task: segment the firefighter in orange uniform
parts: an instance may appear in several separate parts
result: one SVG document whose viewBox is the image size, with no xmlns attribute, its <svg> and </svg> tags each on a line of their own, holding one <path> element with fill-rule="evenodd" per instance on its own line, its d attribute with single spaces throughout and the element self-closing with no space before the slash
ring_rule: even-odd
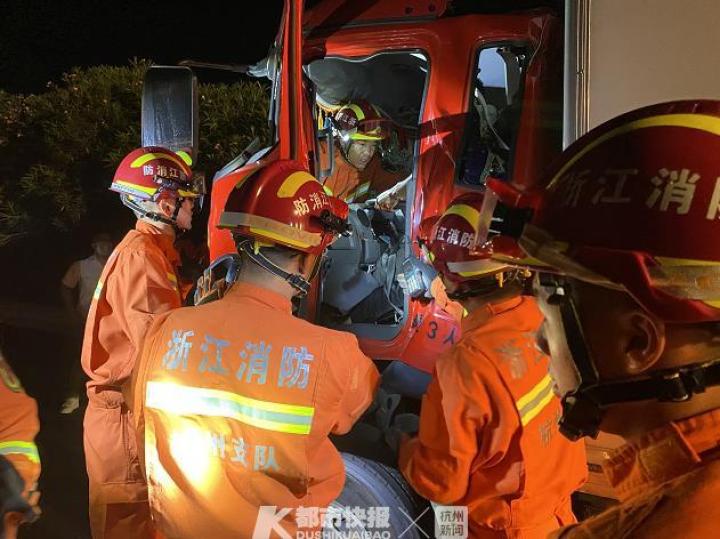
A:
<svg viewBox="0 0 720 539">
<path fill-rule="evenodd" d="M 475 228 L 482 203 L 482 194 L 474 193 L 457 198 L 433 228 L 430 245 L 435 267 L 443 277 L 450 298 L 463 304 L 468 313 L 462 322 L 462 337 L 451 351 L 437 361 L 432 381 L 423 399 L 418 437 L 401 443 L 400 470 L 417 492 L 436 504 L 467 506 L 470 538 L 540 538 L 562 525 L 575 522 L 570 500 L 570 494 L 584 483 L 587 473 L 584 447 L 559 436 L 557 425 L 561 403 L 552 395 L 552 383 L 548 375 L 548 358 L 535 348 L 535 334 L 543 319 L 533 298 L 523 295 L 523 273 L 491 261 L 489 251 L 473 252 Z"/>
<path fill-rule="evenodd" d="M 346 433 L 372 401 L 379 377 L 373 362 L 361 352 L 353 335 L 316 326 L 291 315 L 291 298 L 305 295 L 326 247 L 346 228 L 347 204 L 325 193 L 320 183 L 293 161 L 279 161 L 266 165 L 238 184 L 228 200 L 218 226 L 232 231 L 242 262 L 237 282 L 217 301 L 168 313 L 152 327 L 137 370 L 132 392 L 139 437 L 144 446 L 144 462 L 153 517 L 160 532 L 168 539 L 206 537 L 217 539 L 264 537 L 277 525 L 294 536 L 293 513 L 288 513 L 280 524 L 271 520 L 275 510 L 326 506 L 338 496 L 344 484 L 344 465 L 327 435 Z"/>
<path fill-rule="evenodd" d="M 0 537 L 12 539 L 16 536 L 17 528 L 22 522 L 33 521 L 38 511 L 37 505 L 40 494 L 36 491 L 40 468 L 39 454 L 34 440 L 39 428 L 36 402 L 25 393 L 18 379 L 0 353 Z"/>
<path fill-rule="evenodd" d="M 112 253 L 101 275 L 91 305 L 85 330 L 81 363 L 90 380 L 87 388 L 89 401 L 84 422 L 84 444 L 90 496 L 90 521 L 93 538 L 132 538 L 153 537 L 145 482 L 140 470 L 131 419 L 121 391 L 130 376 L 146 332 L 154 316 L 181 306 L 177 275 L 178 255 L 173 245 L 176 229 L 191 229 L 193 204 L 202 194 L 202 187 L 193 184 L 191 170 L 179 155 L 163 148 L 147 147 L 135 150 L 123 159 L 117 170 L 110 189 L 120 193 L 123 201 L 138 217 L 135 229 L 130 231 Z"/>
<path fill-rule="evenodd" d="M 402 179 L 403 173 L 392 173 L 383 169 L 378 152 L 378 144 L 389 136 L 389 119 L 383 117 L 376 107 L 364 101 L 344 105 L 334 114 L 333 123 L 339 138 L 334 150 L 334 163 L 333 174 L 325 180 L 324 185 L 332 194 L 348 203 L 361 202 L 385 192 Z M 324 153 L 321 162 L 326 163 L 329 157 Z M 321 152 L 326 147 L 321 146 Z"/>
<path fill-rule="evenodd" d="M 564 538 L 715 538 L 720 520 L 720 331 L 720 243 L 716 240 L 720 207 L 720 101 L 683 101 L 656 105 L 629 112 L 599 126 L 567 148 L 549 174 L 548 188 L 528 201 L 535 209 L 519 240 L 531 263 L 541 262 L 546 272 L 535 282 L 541 307 L 546 317 L 542 338 L 552 355 L 552 373 L 563 399 L 562 432 L 572 439 L 595 435 L 600 430 L 625 437 L 627 444 L 613 451 L 603 468 L 621 503 L 606 512 L 556 534 Z"/>
</svg>

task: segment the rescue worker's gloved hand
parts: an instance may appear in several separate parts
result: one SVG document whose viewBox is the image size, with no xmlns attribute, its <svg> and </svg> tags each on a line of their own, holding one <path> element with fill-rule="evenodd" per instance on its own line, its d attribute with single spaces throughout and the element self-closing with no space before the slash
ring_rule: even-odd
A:
<svg viewBox="0 0 720 539">
<path fill-rule="evenodd" d="M 431 286 L 433 282 L 437 277 L 437 271 L 430 265 L 411 255 L 411 256 L 404 260 L 402 266 L 403 272 L 396 276 L 397 281 L 406 294 L 413 298 L 417 298 L 424 297 L 428 299 L 432 298 L 431 291 Z"/>
<path fill-rule="evenodd" d="M 375 201 L 375 208 L 386 211 L 390 211 L 394 210 L 398 203 L 405 198 L 407 185 L 413 176 L 408 176 L 405 180 L 401 181 L 391 188 L 378 195 Z"/>
<path fill-rule="evenodd" d="M 445 286 L 440 277 L 438 275 L 431 284 L 430 293 L 438 305 L 440 307 L 451 315 L 457 322 L 461 322 L 466 313 L 464 307 L 458 302 L 450 299 L 447 294 Z"/>
<path fill-rule="evenodd" d="M 386 211 L 390 211 L 394 210 L 397 205 L 400 201 L 401 197 L 395 193 L 393 193 L 391 189 L 378 195 L 375 201 L 375 208 L 381 210 Z"/>
</svg>

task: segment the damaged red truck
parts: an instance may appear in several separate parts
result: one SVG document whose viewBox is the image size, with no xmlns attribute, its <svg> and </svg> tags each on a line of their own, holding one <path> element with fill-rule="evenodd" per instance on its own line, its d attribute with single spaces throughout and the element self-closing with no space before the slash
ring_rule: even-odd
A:
<svg viewBox="0 0 720 539">
<path fill-rule="evenodd" d="M 415 401 L 422 394 L 438 354 L 458 340 L 459 328 L 423 294 L 422 287 L 406 284 L 417 272 L 415 284 L 423 282 L 421 245 L 429 220 L 443 212 L 452 198 L 468 190 L 482 189 L 488 177 L 510 182 L 521 190 L 536 185 L 545 167 L 566 145 L 600 122 L 639 105 L 679 98 L 717 97 L 720 93 L 720 73 L 700 68 L 703 45 L 711 42 L 712 32 L 703 21 L 711 11 L 720 16 L 720 6 L 680 12 L 675 0 L 660 0 L 651 15 L 641 1 L 537 0 L 319 0 L 306 7 L 301 0 L 287 0 L 278 34 L 267 58 L 244 71 L 271 80 L 270 121 L 273 145 L 233 161 L 213 177 L 209 230 L 211 260 L 235 251 L 229 232 L 214 228 L 231 189 L 259 167 L 274 159 L 293 158 L 306 165 L 321 181 L 332 173 L 332 164 L 322 160 L 333 143 L 332 127 L 324 120 L 349 99 L 365 99 L 378 107 L 392 120 L 394 134 L 380 149 L 385 168 L 405 171 L 409 177 L 405 200 L 392 211 L 377 211 L 366 204 L 351 204 L 352 234 L 334 244 L 301 312 L 311 320 L 356 334 L 365 353 L 375 359 L 382 370 L 385 390 Z M 190 103 L 195 82 L 189 68 L 153 67 L 146 78 L 143 107 L 143 142 L 197 152 L 197 108 Z M 587 491 L 606 496 L 610 494 L 596 467 L 611 439 L 589 444 L 591 479 Z M 652 21 L 655 35 L 665 36 L 662 51 L 636 30 L 639 24 L 646 26 Z M 693 76 L 679 83 L 670 74 L 683 74 L 694 65 Z M 384 473 L 400 485 L 398 476 L 386 468 Z M 348 482 L 354 478 L 352 461 L 348 467 Z"/>
</svg>

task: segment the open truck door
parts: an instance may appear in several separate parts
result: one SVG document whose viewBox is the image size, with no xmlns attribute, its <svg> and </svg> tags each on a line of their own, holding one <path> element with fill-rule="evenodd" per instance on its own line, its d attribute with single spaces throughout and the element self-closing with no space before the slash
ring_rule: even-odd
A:
<svg viewBox="0 0 720 539">
<path fill-rule="evenodd" d="M 489 12 L 480 5 L 465 5 L 464 10 L 449 9 L 447 2 L 426 3 L 390 1 L 361 3 L 338 0 L 325 0 L 306 13 L 304 63 L 320 107 L 330 109 L 351 98 L 364 99 L 379 107 L 411 139 L 410 174 L 405 201 L 390 216 L 351 205 L 352 236 L 338 240 L 328 251 L 329 266 L 323 274 L 318 321 L 324 325 L 356 334 L 364 353 L 377 360 L 394 360 L 386 371 L 386 378 L 395 372 L 404 385 L 392 387 L 396 392 L 408 395 L 423 393 L 422 382 L 404 384 L 422 370 L 426 382 L 438 356 L 461 337 L 458 325 L 428 298 L 398 290 L 399 280 L 392 277 L 392 266 L 375 282 L 369 279 L 389 257 L 395 257 L 395 272 L 404 274 L 416 267 L 408 262 L 421 258 L 422 223 L 440 215 L 455 196 L 468 190 L 483 189 L 487 179 L 492 176 L 521 185 L 533 185 L 541 171 L 561 149 L 562 27 L 556 12 L 547 8 L 503 13 Z"/>
<path fill-rule="evenodd" d="M 303 83 L 302 62 L 303 37 L 302 32 L 303 0 L 285 0 L 281 25 L 273 46 L 266 60 L 251 70 L 251 74 L 268 77 L 272 82 L 269 119 L 273 139 L 271 147 L 260 151 L 241 167 L 234 170 L 223 169 L 222 174 L 214 177 L 211 193 L 211 207 L 208 226 L 208 238 L 211 261 L 236 250 L 230 231 L 216 228 L 228 197 L 235 186 L 257 169 L 273 160 L 282 159 L 292 159 L 309 168 L 310 161 L 313 157 L 314 136 L 311 113 Z"/>
</svg>

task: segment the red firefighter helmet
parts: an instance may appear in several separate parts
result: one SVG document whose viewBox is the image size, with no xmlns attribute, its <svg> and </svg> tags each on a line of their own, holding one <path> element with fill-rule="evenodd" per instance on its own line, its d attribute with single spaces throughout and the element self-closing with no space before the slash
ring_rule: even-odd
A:
<svg viewBox="0 0 720 539">
<path fill-rule="evenodd" d="M 447 210 L 434 224 L 430 237 L 429 247 L 434 267 L 446 278 L 457 283 L 484 278 L 499 273 L 508 267 L 508 265 L 491 260 L 492 248 L 490 243 L 484 246 L 475 247 L 475 240 L 476 230 L 483 201 L 483 196 L 479 191 L 462 195 L 453 200 Z"/>
<path fill-rule="evenodd" d="M 280 160 L 263 167 L 239 184 L 230 195 L 217 227 L 231 229 L 234 235 L 254 239 L 265 245 L 280 245 L 306 253 L 320 255 L 347 227 L 348 206 L 341 200 L 326 194 L 321 184 L 296 161 Z"/>
<path fill-rule="evenodd" d="M 341 200 L 326 194 L 321 184 L 296 161 L 280 160 L 271 163 L 257 171 L 238 184 L 230 195 L 217 227 L 231 230 L 240 250 L 254 262 L 273 274 L 286 280 L 302 294 L 307 293 L 324 251 L 340 234 L 347 231 L 348 205 Z M 307 276 L 288 273 L 263 255 L 261 250 L 263 246 L 281 246 L 315 256 L 314 270 Z"/>
<path fill-rule="evenodd" d="M 179 155 L 167 149 L 159 147 L 144 147 L 132 151 L 122 160 L 115 173 L 110 190 L 126 195 L 136 200 L 158 201 L 163 198 L 199 198 L 203 196 L 205 191 L 201 180 L 194 181 L 191 169 Z"/>
<path fill-rule="evenodd" d="M 572 439 L 596 435 L 607 407 L 617 404 L 638 401 L 684 402 L 720 381 L 720 360 L 678 366 L 610 380 L 601 378 L 595 357 L 585 341 L 582 322 L 572 294 L 572 280 L 547 274 L 556 273 L 599 286 L 626 292 L 648 311 L 668 323 L 700 323 L 720 320 L 720 243 L 715 241 L 720 217 L 720 101 L 678 101 L 645 107 L 622 115 L 599 126 L 572 144 L 550 168 L 545 190 L 525 198 L 532 201 L 533 215 L 519 238 L 520 247 L 547 272 L 538 284 L 549 293 L 548 304 L 560 310 L 566 349 L 575 365 L 577 384 L 562 397 L 563 413 L 559 423 L 561 432 Z"/>
<path fill-rule="evenodd" d="M 346 104 L 339 109 L 335 114 L 334 119 L 334 123 L 344 141 L 344 142 L 360 140 L 373 141 L 379 141 L 388 137 L 389 133 L 389 120 L 383 116 L 377 108 L 366 101 L 359 100 L 355 102 Z"/>
<path fill-rule="evenodd" d="M 591 131 L 568 148 L 550 170 L 547 187 L 540 197 L 531 222 L 524 229 L 519 243 L 527 253 L 539 262 L 577 279 L 628 292 L 645 308 L 666 321 L 695 323 L 720 320 L 720 242 L 715 241 L 720 225 L 720 101 L 679 101 L 646 107 L 620 116 Z"/>
</svg>

